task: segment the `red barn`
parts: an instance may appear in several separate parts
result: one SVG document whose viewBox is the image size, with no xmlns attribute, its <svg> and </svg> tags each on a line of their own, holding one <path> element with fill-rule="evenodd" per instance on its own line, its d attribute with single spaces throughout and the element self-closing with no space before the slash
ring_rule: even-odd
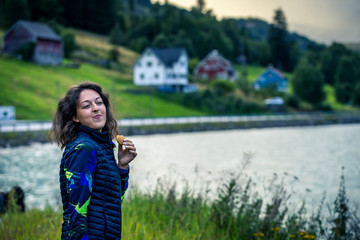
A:
<svg viewBox="0 0 360 240">
<path fill-rule="evenodd" d="M 35 44 L 32 58 L 34 62 L 44 65 L 61 65 L 63 58 L 63 45 L 61 37 L 57 34 L 46 24 L 27 21 L 19 20 L 4 34 L 2 42 L 2 52 L 9 54 L 16 54 L 16 52 L 22 44 L 32 42 Z"/>
<path fill-rule="evenodd" d="M 194 76 L 199 79 L 207 79 L 211 80 L 216 79 L 221 79 L 233 81 L 237 79 L 238 77 L 237 71 L 234 69 L 231 62 L 223 57 L 217 50 L 213 50 L 203 59 L 199 63 L 194 70 Z"/>
</svg>

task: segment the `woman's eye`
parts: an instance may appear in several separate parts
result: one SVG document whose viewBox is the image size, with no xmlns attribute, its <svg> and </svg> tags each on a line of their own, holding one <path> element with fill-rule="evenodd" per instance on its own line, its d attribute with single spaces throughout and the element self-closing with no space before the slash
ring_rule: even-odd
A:
<svg viewBox="0 0 360 240">
<path fill-rule="evenodd" d="M 85 109 L 90 107 L 90 105 L 85 105 L 81 108 Z"/>
<path fill-rule="evenodd" d="M 98 105 L 102 105 L 104 103 L 102 101 L 98 101 L 97 104 Z"/>
</svg>

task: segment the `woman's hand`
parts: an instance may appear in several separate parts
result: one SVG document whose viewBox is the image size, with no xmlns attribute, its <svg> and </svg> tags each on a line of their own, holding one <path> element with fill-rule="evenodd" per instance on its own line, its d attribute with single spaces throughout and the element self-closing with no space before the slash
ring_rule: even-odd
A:
<svg viewBox="0 0 360 240">
<path fill-rule="evenodd" d="M 121 146 L 119 143 L 118 152 L 118 166 L 123 169 L 127 169 L 129 164 L 137 155 L 136 149 L 133 142 L 131 140 L 127 139 L 126 138 Z"/>
</svg>

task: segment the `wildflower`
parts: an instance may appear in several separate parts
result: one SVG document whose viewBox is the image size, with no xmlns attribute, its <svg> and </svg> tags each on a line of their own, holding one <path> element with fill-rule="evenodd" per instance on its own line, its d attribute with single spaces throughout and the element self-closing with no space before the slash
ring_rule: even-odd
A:
<svg viewBox="0 0 360 240">
<path fill-rule="evenodd" d="M 292 234 L 291 235 L 290 233 L 289 238 L 296 238 L 296 235 Z"/>
<path fill-rule="evenodd" d="M 261 232 L 257 233 L 254 233 L 253 235 L 258 238 L 260 238 L 264 237 L 264 234 Z"/>
<path fill-rule="evenodd" d="M 271 230 L 277 232 L 280 230 L 280 227 L 272 227 Z"/>
<path fill-rule="evenodd" d="M 315 235 L 312 235 L 305 233 L 306 234 L 301 237 L 304 239 L 315 239 Z"/>
<path fill-rule="evenodd" d="M 301 236 L 304 236 L 308 234 L 304 231 L 300 231 L 297 233 Z"/>
</svg>

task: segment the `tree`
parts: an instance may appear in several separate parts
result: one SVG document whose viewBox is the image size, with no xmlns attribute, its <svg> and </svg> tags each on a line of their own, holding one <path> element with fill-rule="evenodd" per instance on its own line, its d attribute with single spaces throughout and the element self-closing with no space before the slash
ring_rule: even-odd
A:
<svg viewBox="0 0 360 240">
<path fill-rule="evenodd" d="M 27 0 L 6 0 L 4 8 L 5 18 L 4 17 L 5 27 L 7 28 L 13 25 L 18 19 L 26 20 L 30 19 L 30 14 Z"/>
<path fill-rule="evenodd" d="M 325 79 L 325 82 L 331 84 L 329 85 L 334 85 L 335 83 L 335 72 L 337 68 L 337 66 L 342 56 L 351 54 L 350 53 L 350 52 L 344 45 L 337 43 L 333 43 L 332 45 L 324 50 L 321 57 L 321 70 L 324 75 Z"/>
<path fill-rule="evenodd" d="M 0 27 L 5 28 L 5 21 L 6 19 L 4 8 L 6 1 L 4 0 L 0 0 Z"/>
<path fill-rule="evenodd" d="M 168 38 L 165 34 L 158 34 L 155 38 L 152 43 L 152 46 L 159 47 L 163 48 L 168 47 L 170 46 L 170 42 Z"/>
<path fill-rule="evenodd" d="M 28 0 L 31 17 L 31 20 L 36 21 L 55 20 L 59 20 L 60 17 L 62 12 L 62 8 L 59 3 L 59 0 Z"/>
<path fill-rule="evenodd" d="M 197 8 L 199 12 L 203 13 L 205 9 L 205 4 L 206 6 L 205 0 L 197 0 L 197 3 L 196 8 Z"/>
<path fill-rule="evenodd" d="M 115 0 L 92 1 L 82 0 L 73 1 L 71 0 L 61 0 L 60 3 L 63 9 L 63 18 L 66 19 L 66 24 L 74 27 L 84 29 L 103 34 L 108 34 L 114 26 L 116 19 L 116 7 Z"/>
<path fill-rule="evenodd" d="M 323 89 L 324 83 L 323 76 L 320 70 L 315 67 L 307 62 L 304 58 L 298 65 L 294 72 L 293 81 L 292 79 L 293 88 L 295 95 L 301 99 L 313 104 L 317 104 L 321 103 L 324 99 L 325 95 Z"/>
<path fill-rule="evenodd" d="M 112 30 L 110 34 L 109 40 L 110 38 L 110 43 L 118 45 L 121 45 L 124 41 L 124 34 L 121 29 L 119 24 L 117 23 L 113 29 Z"/>
<path fill-rule="evenodd" d="M 358 106 L 360 106 L 360 82 L 358 82 L 355 87 L 353 95 L 353 103 Z"/>
<path fill-rule="evenodd" d="M 356 60 L 344 55 L 340 60 L 335 73 L 335 85 L 336 97 L 339 102 L 346 103 L 350 102 L 352 99 L 355 85 L 358 80 L 358 70 L 355 61 Z"/>
<path fill-rule="evenodd" d="M 290 67 L 288 63 L 289 57 L 289 47 L 287 41 L 288 33 L 287 28 L 287 24 L 285 15 L 281 8 L 275 10 L 275 14 L 273 18 L 273 23 L 270 25 L 268 35 L 268 42 L 270 46 L 271 52 L 271 60 L 274 65 L 278 68 L 287 71 L 291 71 Z"/>
</svg>

